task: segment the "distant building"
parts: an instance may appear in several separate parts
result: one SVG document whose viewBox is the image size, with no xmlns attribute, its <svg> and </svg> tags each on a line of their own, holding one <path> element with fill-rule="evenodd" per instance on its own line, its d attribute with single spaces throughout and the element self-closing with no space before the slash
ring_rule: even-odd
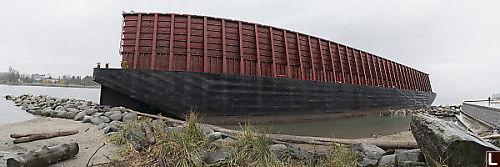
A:
<svg viewBox="0 0 500 167">
<path fill-rule="evenodd" d="M 500 93 L 496 93 L 492 95 L 492 99 L 495 100 L 500 100 Z"/>
<path fill-rule="evenodd" d="M 35 73 L 37 74 L 32 74 L 31 77 L 32 78 L 34 82 L 49 82 L 54 83 L 58 82 L 58 79 L 53 79 L 50 74 L 41 74 Z"/>
<path fill-rule="evenodd" d="M 37 74 L 32 74 L 31 77 L 34 81 L 39 82 L 41 82 L 44 78 L 45 80 L 46 75 L 45 74 L 41 74 L 35 73 Z"/>
</svg>

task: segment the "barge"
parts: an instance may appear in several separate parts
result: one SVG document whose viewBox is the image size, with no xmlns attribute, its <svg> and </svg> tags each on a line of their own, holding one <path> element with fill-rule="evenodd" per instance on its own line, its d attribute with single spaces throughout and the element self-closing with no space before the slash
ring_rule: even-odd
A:
<svg viewBox="0 0 500 167">
<path fill-rule="evenodd" d="M 192 110 L 215 122 L 231 117 L 246 119 L 252 117 L 259 119 L 263 117 L 271 121 L 302 118 L 324 118 L 328 115 L 336 115 L 362 113 L 376 110 L 417 106 L 432 104 L 436 96 L 432 90 L 428 74 L 395 62 L 346 45 L 301 33 L 275 27 L 235 20 L 205 16 L 164 13 L 123 13 L 123 28 L 120 53 L 122 57 L 122 69 L 94 68 L 94 80 L 101 84 L 101 105 L 124 106 L 146 112 L 157 113 L 182 118 Z"/>
</svg>

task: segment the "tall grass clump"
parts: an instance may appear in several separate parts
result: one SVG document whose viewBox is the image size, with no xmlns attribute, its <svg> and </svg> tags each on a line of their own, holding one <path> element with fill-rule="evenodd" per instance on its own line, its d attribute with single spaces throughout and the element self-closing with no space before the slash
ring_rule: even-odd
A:
<svg viewBox="0 0 500 167">
<path fill-rule="evenodd" d="M 195 114 L 191 114 L 188 118 L 186 128 L 178 130 L 173 130 L 167 133 L 163 132 L 156 132 L 155 136 L 157 140 L 156 144 L 150 149 L 151 155 L 155 157 L 162 164 L 166 166 L 178 166 L 182 167 L 201 166 L 205 166 L 204 159 L 207 153 L 213 150 L 209 143 L 208 138 L 197 125 L 197 118 Z"/>
<path fill-rule="evenodd" d="M 148 118 L 144 118 L 138 121 L 134 122 L 125 123 L 122 130 L 110 137 L 110 141 L 119 146 L 121 146 L 119 150 L 112 166 L 171 166 L 175 167 L 208 166 L 251 167 L 268 167 L 317 166 L 321 167 L 340 166 L 356 166 L 356 155 L 353 150 L 347 147 L 339 146 L 332 142 L 332 144 L 324 147 L 328 150 L 326 155 L 317 157 L 313 156 L 303 159 L 299 159 L 293 156 L 291 152 L 286 152 L 279 155 L 269 149 L 273 143 L 265 134 L 264 132 L 251 126 L 246 125 L 241 127 L 241 132 L 235 140 L 227 139 L 235 142 L 223 142 L 221 146 L 210 142 L 209 136 L 204 133 L 200 127 L 196 114 L 190 114 L 186 119 L 185 125 L 174 127 L 170 127 L 166 124 L 151 124 Z M 152 126 L 155 143 L 149 143 L 149 145 L 144 145 L 144 139 L 133 139 L 130 132 L 142 129 L 144 121 Z M 212 164 L 207 164 L 204 158 L 217 151 L 223 151 L 229 153 L 229 157 L 222 161 Z M 137 151 L 138 144 L 142 148 Z"/>
<path fill-rule="evenodd" d="M 227 163 L 228 166 L 284 166 L 284 163 L 279 160 L 270 150 L 270 139 L 266 137 L 256 129 L 247 125 L 246 127 L 242 127 L 242 134 L 239 135 L 237 141 L 234 145 L 230 145 L 229 147 L 234 153 L 229 159 Z"/>
</svg>

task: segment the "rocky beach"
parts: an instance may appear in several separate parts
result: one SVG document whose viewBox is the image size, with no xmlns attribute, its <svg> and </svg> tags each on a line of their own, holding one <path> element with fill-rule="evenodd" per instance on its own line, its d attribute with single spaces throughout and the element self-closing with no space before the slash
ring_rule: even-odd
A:
<svg viewBox="0 0 500 167">
<path fill-rule="evenodd" d="M 243 126 L 240 132 L 198 122 L 196 116 L 187 117 L 185 121 L 168 118 L 158 115 L 149 115 L 122 107 L 102 106 L 91 101 L 43 96 L 27 95 L 15 96 L 6 95 L 5 99 L 9 100 L 27 112 L 38 117 L 27 121 L 0 126 L 0 152 L 2 153 L 0 165 L 7 165 L 7 159 L 12 159 L 8 162 L 18 161 L 22 163 L 29 163 L 22 158 L 33 150 L 37 150 L 46 146 L 53 146 L 69 142 L 77 142 L 79 149 L 77 155 L 55 162 L 49 162 L 54 166 L 124 166 L 176 166 L 184 164 L 190 166 L 241 166 L 265 164 L 275 166 L 431 166 L 445 164 L 472 166 L 484 162 L 484 157 L 466 158 L 470 154 L 479 153 L 486 150 L 499 150 L 497 147 L 456 123 L 439 118 L 453 117 L 461 112 L 461 106 L 430 106 L 419 108 L 391 110 L 381 113 L 381 115 L 390 116 L 396 114 L 405 114 L 412 115 L 411 130 L 393 135 L 359 139 L 341 139 L 286 135 L 282 134 L 266 134 L 252 128 Z M 78 130 L 77 134 L 15 144 L 9 134 L 31 134 Z M 456 153 L 451 157 L 443 157 L 451 153 Z M 184 145 L 174 144 L 185 141 Z"/>
</svg>

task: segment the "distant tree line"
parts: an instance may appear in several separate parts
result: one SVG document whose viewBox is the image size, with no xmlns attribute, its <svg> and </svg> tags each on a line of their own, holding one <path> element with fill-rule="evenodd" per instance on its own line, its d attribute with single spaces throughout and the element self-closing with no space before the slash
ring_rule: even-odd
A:
<svg viewBox="0 0 500 167">
<path fill-rule="evenodd" d="M 94 83 L 92 76 L 78 76 L 66 75 L 60 76 L 56 78 L 51 76 L 48 74 L 25 74 L 21 73 L 17 70 L 11 67 L 10 66 L 8 72 L 0 72 L 0 83 L 14 84 L 27 83 L 43 83 L 50 84 L 48 83 L 59 84 L 64 84 L 68 85 L 71 84 L 89 86 L 94 86 L 99 84 L 95 82 Z"/>
</svg>

